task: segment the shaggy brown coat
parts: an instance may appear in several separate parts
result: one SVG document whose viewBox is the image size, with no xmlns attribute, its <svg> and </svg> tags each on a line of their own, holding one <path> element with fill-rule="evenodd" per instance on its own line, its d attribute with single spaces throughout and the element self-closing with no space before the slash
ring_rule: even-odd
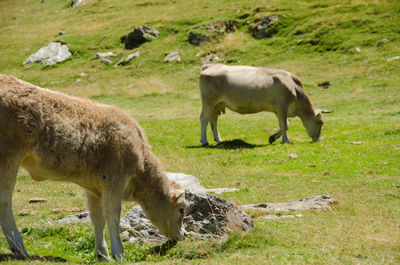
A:
<svg viewBox="0 0 400 265">
<path fill-rule="evenodd" d="M 102 234 L 106 219 L 110 233 L 112 255 L 118 259 L 123 258 L 123 251 L 118 232 L 120 214 L 121 200 L 135 200 L 140 203 L 151 221 L 165 234 L 174 240 L 179 237 L 182 223 L 184 203 L 183 193 L 178 185 L 168 180 L 158 160 L 151 151 L 142 129 L 137 122 L 116 107 L 100 104 L 90 100 L 73 97 L 60 93 L 37 87 L 11 76 L 0 75 L 0 222 L 11 249 L 21 258 L 27 255 L 12 215 L 11 198 L 19 165 L 26 169 L 34 180 L 43 180 L 48 179 L 76 183 L 86 190 L 89 208 L 96 235 L 96 255 L 99 260 L 108 260 L 108 251 Z"/>
</svg>

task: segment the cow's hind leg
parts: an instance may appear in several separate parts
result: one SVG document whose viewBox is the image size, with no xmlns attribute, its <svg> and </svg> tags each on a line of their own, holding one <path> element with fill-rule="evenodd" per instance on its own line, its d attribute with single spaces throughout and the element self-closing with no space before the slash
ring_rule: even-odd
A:
<svg viewBox="0 0 400 265">
<path fill-rule="evenodd" d="M 109 254 L 106 243 L 104 237 L 104 229 L 106 220 L 105 219 L 104 210 L 101 203 L 101 199 L 87 191 L 86 190 L 87 203 L 89 208 L 90 216 L 94 228 L 95 236 L 95 256 L 97 260 L 101 262 L 104 261 L 110 261 Z"/>
<path fill-rule="evenodd" d="M 280 131 L 279 132 L 275 134 L 277 138 L 275 138 L 275 140 L 278 139 L 282 134 L 282 139 L 283 143 L 291 143 L 287 137 L 286 131 L 288 130 L 288 125 L 289 127 L 287 116 L 287 108 L 282 107 L 277 110 L 276 114 L 278 118 L 280 129 Z M 270 138 L 270 144 L 271 142 L 271 136 Z"/>
<path fill-rule="evenodd" d="M 207 108 L 203 106 L 202 111 L 200 116 L 201 128 L 201 138 L 200 143 L 201 141 L 202 146 L 208 146 L 207 135 L 207 129 L 208 123 L 210 119 L 210 115 L 211 111 Z"/>
<path fill-rule="evenodd" d="M 12 193 L 14 189 L 16 181 L 18 170 L 19 164 L 17 160 L 14 160 L 10 157 L 1 154 L 2 149 L 0 151 L 0 224 L 7 241 L 10 249 L 15 255 L 17 259 L 25 259 L 28 255 L 26 250 L 24 246 L 22 238 L 16 226 L 13 214 L 12 207 Z"/>
<path fill-rule="evenodd" d="M 211 117 L 210 120 L 210 124 L 212 129 L 214 140 L 218 143 L 222 142 L 222 140 L 219 133 L 217 125 L 218 119 L 218 114 L 214 112 Z"/>
<path fill-rule="evenodd" d="M 281 137 L 282 134 L 281 131 L 278 131 L 278 132 L 274 134 L 269 137 L 269 144 L 271 144 Z"/>
</svg>

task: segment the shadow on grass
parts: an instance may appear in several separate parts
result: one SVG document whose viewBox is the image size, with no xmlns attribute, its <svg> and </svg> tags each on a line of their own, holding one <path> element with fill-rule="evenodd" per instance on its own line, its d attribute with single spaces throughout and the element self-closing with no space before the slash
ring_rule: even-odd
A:
<svg viewBox="0 0 400 265">
<path fill-rule="evenodd" d="M 208 148 L 227 149 L 250 149 L 267 146 L 267 144 L 257 145 L 251 144 L 244 141 L 240 139 L 233 139 L 235 140 L 225 141 L 215 145 L 201 146 L 203 145 L 195 146 L 188 146 L 185 148 Z"/>
<path fill-rule="evenodd" d="M 177 243 L 177 241 L 168 241 L 160 245 L 155 246 L 149 249 L 147 254 L 157 254 L 161 256 L 165 255 L 168 250 L 174 247 Z"/>
<path fill-rule="evenodd" d="M 39 261 L 46 262 L 63 263 L 67 262 L 67 260 L 63 258 L 59 257 L 45 256 L 40 256 L 32 255 L 34 256 L 29 256 L 24 260 L 27 261 Z M 8 262 L 17 260 L 15 256 L 12 254 L 0 254 L 0 263 L 3 262 Z"/>
</svg>

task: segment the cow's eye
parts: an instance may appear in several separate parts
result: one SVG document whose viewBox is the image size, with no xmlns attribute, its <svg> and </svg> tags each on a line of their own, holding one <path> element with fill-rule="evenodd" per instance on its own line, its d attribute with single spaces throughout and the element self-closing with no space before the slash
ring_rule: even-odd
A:
<svg viewBox="0 0 400 265">
<path fill-rule="evenodd" d="M 184 214 L 184 208 L 180 208 L 182 209 L 179 209 L 181 214 Z"/>
</svg>

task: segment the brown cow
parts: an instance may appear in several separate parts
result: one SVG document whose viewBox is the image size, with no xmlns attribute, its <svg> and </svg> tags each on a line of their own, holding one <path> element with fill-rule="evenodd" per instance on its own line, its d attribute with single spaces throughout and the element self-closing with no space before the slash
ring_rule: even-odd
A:
<svg viewBox="0 0 400 265">
<path fill-rule="evenodd" d="M 266 68 L 245 66 L 229 66 L 221 64 L 205 65 L 200 76 L 200 89 L 202 102 L 201 123 L 201 142 L 204 146 L 208 145 L 206 131 L 209 121 L 212 128 L 214 139 L 217 143 L 222 141 L 217 128 L 217 120 L 219 115 L 225 112 L 226 107 L 241 114 L 257 113 L 263 111 L 273 112 L 277 115 L 279 122 L 280 130 L 269 138 L 270 145 L 282 135 L 283 143 L 290 143 L 285 132 L 288 128 L 288 123 L 287 118 L 296 116 L 300 117 L 309 135 L 314 142 L 320 140 L 322 123 L 321 111 L 314 108 L 299 78 L 293 74 L 286 71 Z"/>
<path fill-rule="evenodd" d="M 109 228 L 112 256 L 119 261 L 124 255 L 119 233 L 121 200 L 135 200 L 141 205 L 147 216 L 160 230 L 172 240 L 180 238 L 185 206 L 184 193 L 180 186 L 168 180 L 158 160 L 152 153 L 141 128 L 136 121 L 115 107 L 99 104 L 93 101 L 73 97 L 60 93 L 37 87 L 11 76 L 0 75 L 0 223 L 10 248 L 18 258 L 25 258 L 27 254 L 15 223 L 12 211 L 12 194 L 16 181 L 19 166 L 24 167 L 35 181 L 48 179 L 75 183 L 84 188 L 86 193 L 88 206 L 95 234 L 95 255 L 98 260 L 110 260 L 103 232 L 106 222 Z"/>
</svg>

